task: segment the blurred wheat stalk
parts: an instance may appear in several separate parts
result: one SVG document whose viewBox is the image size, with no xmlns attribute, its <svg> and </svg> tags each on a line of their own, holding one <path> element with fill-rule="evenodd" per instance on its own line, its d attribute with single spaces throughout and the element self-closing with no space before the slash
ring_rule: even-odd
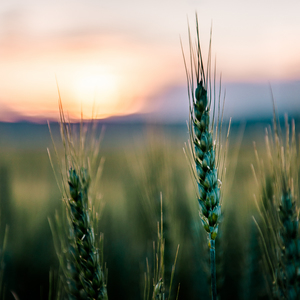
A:
<svg viewBox="0 0 300 300">
<path fill-rule="evenodd" d="M 294 120 L 292 120 L 291 129 L 291 133 L 287 115 L 285 119 L 285 141 L 276 115 L 275 104 L 273 101 L 274 110 L 273 133 L 271 128 L 266 129 L 266 137 L 265 137 L 268 160 L 268 170 L 264 167 L 264 162 L 260 157 L 255 147 L 255 153 L 258 167 L 256 171 L 253 169 L 256 181 L 261 191 L 259 199 L 255 199 L 262 220 L 254 220 L 257 224 L 261 221 L 259 228 L 261 232 L 265 256 L 265 265 L 267 272 L 271 276 L 269 280 L 270 294 L 276 299 L 299 299 L 300 295 L 300 246 L 299 223 L 299 188 L 298 184 L 299 162 L 299 156 L 297 152 L 295 125 Z"/>
<path fill-rule="evenodd" d="M 163 224 L 164 224 L 163 215 L 163 208 L 162 193 L 160 197 L 161 208 L 160 212 L 161 214 L 161 218 L 157 225 L 157 243 L 153 242 L 153 252 L 154 256 L 153 263 L 153 277 L 152 279 L 153 283 L 153 287 L 151 290 L 151 283 L 150 285 L 151 278 L 149 265 L 148 258 L 146 261 L 147 270 L 144 275 L 145 277 L 144 295 L 143 298 L 145 300 L 164 300 L 171 299 L 172 284 L 173 282 L 175 272 L 175 268 L 178 256 L 179 248 L 178 244 L 177 250 L 175 256 L 174 264 L 172 266 L 171 277 L 169 281 L 169 288 L 166 292 L 165 285 L 165 265 L 164 261 L 165 257 L 165 244 Z M 179 291 L 179 285 L 178 287 L 176 299 L 178 299 Z M 153 294 L 150 299 L 151 292 Z"/>
<path fill-rule="evenodd" d="M 95 185 L 99 182 L 103 161 L 99 156 L 100 138 L 96 138 L 96 124 L 84 124 L 82 119 L 79 129 L 74 127 L 65 119 L 61 99 L 59 102 L 61 138 L 64 148 L 64 157 L 62 161 L 55 146 L 55 152 L 60 168 L 60 178 L 56 176 L 57 181 L 63 197 L 63 212 L 61 217 L 57 212 L 54 223 L 50 218 L 49 221 L 53 235 L 55 247 L 59 260 L 62 273 L 63 284 L 66 292 L 69 299 L 108 299 L 103 268 L 103 262 L 99 232 L 97 227 L 99 215 L 99 199 L 100 195 L 96 193 Z M 48 151 L 51 163 L 53 165 L 49 150 Z"/>
<path fill-rule="evenodd" d="M 5 251 L 7 246 L 7 241 L 9 228 L 6 224 L 5 231 L 2 246 L 2 248 L 0 248 L 0 299 L 5 299 L 5 283 L 3 282 L 5 265 L 4 258 Z"/>
<path fill-rule="evenodd" d="M 218 93 L 216 91 L 216 69 L 214 69 L 213 80 L 211 78 L 211 37 L 210 39 L 206 72 L 203 64 L 197 14 L 196 17 L 196 28 L 197 40 L 193 42 L 189 31 L 190 65 L 189 69 L 183 52 L 183 55 L 187 78 L 190 116 L 188 125 L 190 137 L 189 150 L 190 156 L 187 155 L 191 170 L 197 186 L 196 191 L 200 209 L 200 216 L 203 227 L 207 233 L 210 251 L 211 273 L 211 283 L 212 299 L 217 299 L 216 273 L 215 250 L 215 240 L 217 236 L 219 224 L 221 219 L 221 195 L 220 191 L 225 162 L 226 148 L 222 149 L 221 136 L 223 119 L 224 101 L 222 108 L 220 104 L 221 100 L 221 83 Z M 216 103 L 218 103 L 217 116 L 216 115 Z M 229 132 L 230 124 L 229 124 L 227 136 L 227 142 Z M 212 120 L 210 119 L 212 113 Z"/>
</svg>

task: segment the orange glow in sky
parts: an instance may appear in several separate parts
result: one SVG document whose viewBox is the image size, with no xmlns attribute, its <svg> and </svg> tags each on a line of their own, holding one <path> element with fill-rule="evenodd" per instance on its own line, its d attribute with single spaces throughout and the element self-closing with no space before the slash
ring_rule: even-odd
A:
<svg viewBox="0 0 300 300">
<path fill-rule="evenodd" d="M 0 113 L 0 119 L 7 121 L 14 121 L 13 115 L 9 110 L 20 113 L 25 117 L 56 119 L 58 114 L 58 87 L 60 92 L 62 101 L 65 109 L 72 118 L 79 118 L 82 110 L 84 117 L 91 117 L 93 113 L 99 118 L 136 113 L 140 111 L 146 98 L 151 92 L 165 84 L 170 79 L 178 77 L 178 72 L 170 72 L 171 59 L 161 63 L 158 59 L 155 63 L 147 58 L 152 54 L 157 57 L 167 55 L 167 50 L 152 46 L 148 48 L 137 43 L 129 43 L 121 38 L 98 36 L 93 36 L 81 37 L 79 43 L 76 39 L 36 41 L 34 45 L 17 40 L 14 46 L 9 43 L 2 45 L 2 52 L 6 57 L 0 59 L 0 98 L 5 109 Z"/>
</svg>

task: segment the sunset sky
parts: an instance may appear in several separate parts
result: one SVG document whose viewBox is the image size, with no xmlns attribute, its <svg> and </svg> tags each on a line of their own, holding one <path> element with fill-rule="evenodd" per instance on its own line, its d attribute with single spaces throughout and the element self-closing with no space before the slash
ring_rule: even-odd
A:
<svg viewBox="0 0 300 300">
<path fill-rule="evenodd" d="M 163 120 L 182 119 L 186 118 L 187 106 L 186 80 L 180 44 L 181 37 L 185 50 L 188 51 L 187 30 L 187 18 L 193 30 L 195 21 L 194 14 L 198 11 L 201 38 L 204 54 L 207 49 L 211 24 L 213 24 L 213 52 L 217 60 L 217 69 L 222 72 L 228 113 L 238 117 L 254 114 L 259 110 L 271 112 L 269 83 L 271 84 L 278 106 L 283 110 L 300 112 L 300 1 L 255 0 L 251 1 L 225 0 L 210 1 L 192 0 L 179 1 L 163 0 L 106 0 L 1 0 L 0 5 L 0 121 L 58 119 L 58 85 L 64 106 L 72 117 L 79 117 L 81 109 L 86 117 L 91 116 L 93 105 L 99 118 L 132 114 L 137 113 Z"/>
</svg>

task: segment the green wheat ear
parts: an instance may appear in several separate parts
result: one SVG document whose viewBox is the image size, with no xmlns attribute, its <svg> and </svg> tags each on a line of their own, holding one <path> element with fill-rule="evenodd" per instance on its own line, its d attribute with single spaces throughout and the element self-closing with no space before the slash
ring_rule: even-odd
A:
<svg viewBox="0 0 300 300">
<path fill-rule="evenodd" d="M 191 154 L 189 159 L 193 176 L 197 186 L 197 196 L 200 209 L 200 216 L 203 227 L 207 233 L 208 237 L 208 242 L 211 252 L 211 269 L 212 291 L 213 299 L 216 299 L 216 281 L 215 258 L 215 240 L 218 233 L 218 229 L 221 218 L 221 193 L 220 191 L 224 166 L 224 160 L 226 152 L 224 148 L 224 156 L 220 157 L 221 141 L 221 136 L 224 102 L 221 113 L 220 102 L 221 89 L 216 97 L 215 72 L 212 88 L 211 75 L 211 38 L 209 45 L 207 68 L 205 73 L 200 44 L 200 40 L 197 14 L 196 21 L 197 39 L 195 44 L 192 43 L 191 35 L 189 29 L 190 63 L 190 70 L 189 70 L 183 53 L 188 86 L 188 91 L 190 112 L 189 117 L 190 151 Z M 218 96 L 218 116 L 215 123 L 216 100 Z"/>
<path fill-rule="evenodd" d="M 82 120 L 80 127 L 78 138 L 76 135 L 76 129 L 68 122 L 66 122 L 63 111 L 61 101 L 60 102 L 60 111 L 61 121 L 60 123 L 61 135 L 65 153 L 63 161 L 61 165 L 61 182 L 58 182 L 62 192 L 63 198 L 63 218 L 59 217 L 56 213 L 56 224 L 49 220 L 53 234 L 56 251 L 60 262 L 60 267 L 63 274 L 63 283 L 68 299 L 98 299 L 96 300 L 108 299 L 104 275 L 102 267 L 103 261 L 100 261 L 100 238 L 96 228 L 99 214 L 95 208 L 97 195 L 93 192 L 95 184 L 99 179 L 102 163 L 98 159 L 99 141 L 93 133 L 88 139 L 88 131 Z M 56 150 L 57 157 L 60 160 Z M 53 165 L 50 157 L 51 164 Z"/>
<path fill-rule="evenodd" d="M 265 167 L 262 160 L 260 160 L 257 150 L 255 148 L 258 170 L 254 172 L 256 181 L 261 190 L 260 199 L 260 203 L 256 202 L 263 221 L 259 227 L 263 241 L 267 273 L 271 275 L 271 283 L 272 296 L 278 299 L 299 299 L 300 295 L 300 257 L 299 253 L 300 245 L 299 216 L 299 190 L 298 183 L 299 161 L 296 144 L 295 124 L 292 120 L 292 132 L 290 141 L 290 127 L 286 116 L 286 130 L 285 137 L 286 141 L 284 142 L 279 123 L 276 118 L 275 107 L 274 103 L 274 112 L 273 135 L 270 130 L 266 130 L 266 144 L 269 161 L 269 172 L 265 172 Z"/>
</svg>

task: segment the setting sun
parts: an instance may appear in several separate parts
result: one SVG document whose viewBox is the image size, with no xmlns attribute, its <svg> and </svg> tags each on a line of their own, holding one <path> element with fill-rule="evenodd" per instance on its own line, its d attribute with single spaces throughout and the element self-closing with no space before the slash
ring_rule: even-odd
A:
<svg viewBox="0 0 300 300">
<path fill-rule="evenodd" d="M 83 72 L 75 76 L 73 83 L 73 99 L 83 106 L 83 113 L 89 115 L 92 111 L 97 114 L 97 117 L 104 117 L 113 115 L 115 112 L 115 107 L 118 103 L 118 91 L 120 88 L 120 83 L 117 77 L 111 73 L 105 72 Z"/>
</svg>

